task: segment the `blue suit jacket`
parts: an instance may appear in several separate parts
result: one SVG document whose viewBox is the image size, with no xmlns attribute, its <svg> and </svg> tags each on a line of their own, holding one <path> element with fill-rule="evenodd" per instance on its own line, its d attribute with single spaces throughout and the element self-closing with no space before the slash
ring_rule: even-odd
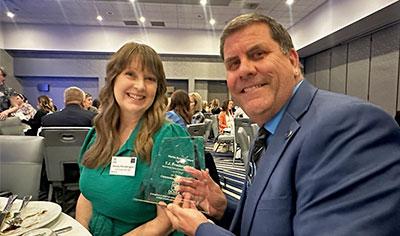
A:
<svg viewBox="0 0 400 236">
<path fill-rule="evenodd" d="M 232 222 L 231 231 L 238 235 L 352 235 L 400 235 L 400 130 L 391 116 L 375 106 L 354 98 L 317 89 L 306 81 L 304 81 L 290 102 L 278 127 L 260 161 L 253 184 L 248 189 L 244 188 L 241 199 Z M 204 223 L 196 230 L 196 235 L 232 235 L 232 233 L 209 223 Z"/>
</svg>

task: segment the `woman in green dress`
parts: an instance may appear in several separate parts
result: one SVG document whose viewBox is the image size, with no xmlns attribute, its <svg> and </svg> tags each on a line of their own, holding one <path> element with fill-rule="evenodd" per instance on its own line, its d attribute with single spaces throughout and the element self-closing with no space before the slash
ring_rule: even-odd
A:
<svg viewBox="0 0 400 236">
<path fill-rule="evenodd" d="M 94 120 L 95 127 L 88 134 L 82 148 L 79 161 L 81 170 L 80 185 L 81 194 L 76 207 L 76 219 L 94 235 L 103 235 L 107 236 L 120 235 L 167 235 L 172 232 L 172 226 L 162 207 L 155 205 L 132 200 L 139 196 L 142 182 L 149 175 L 151 162 L 157 155 L 161 140 L 166 137 L 188 136 L 187 132 L 179 126 L 165 120 L 165 114 L 167 99 L 165 95 L 166 91 L 166 80 L 161 60 L 157 53 L 147 45 L 132 43 L 127 43 L 114 54 L 107 66 L 105 84 L 100 93 L 100 100 L 103 108 Z"/>
</svg>

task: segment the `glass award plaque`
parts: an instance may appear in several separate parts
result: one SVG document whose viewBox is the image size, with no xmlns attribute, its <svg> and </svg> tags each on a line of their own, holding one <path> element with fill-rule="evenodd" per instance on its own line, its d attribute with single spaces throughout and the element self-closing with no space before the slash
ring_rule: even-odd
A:
<svg viewBox="0 0 400 236">
<path fill-rule="evenodd" d="M 139 194 L 134 199 L 134 200 L 157 204 L 162 201 L 168 204 L 174 200 L 178 193 L 176 190 L 177 183 L 175 181 L 176 178 L 183 177 L 192 177 L 184 171 L 184 166 L 190 166 L 199 169 L 205 169 L 204 146 L 204 142 L 202 137 L 168 137 L 163 139 L 157 155 L 151 161 L 149 176 L 142 181 Z"/>
</svg>

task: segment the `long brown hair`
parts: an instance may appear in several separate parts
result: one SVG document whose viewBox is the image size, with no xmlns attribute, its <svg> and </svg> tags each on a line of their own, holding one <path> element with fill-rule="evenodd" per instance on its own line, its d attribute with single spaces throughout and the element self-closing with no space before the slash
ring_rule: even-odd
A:
<svg viewBox="0 0 400 236">
<path fill-rule="evenodd" d="M 42 95 L 37 98 L 38 99 L 38 103 L 41 109 L 42 109 L 47 112 L 45 113 L 53 112 L 55 111 L 54 106 L 53 106 L 51 101 L 49 97 L 45 95 Z"/>
<path fill-rule="evenodd" d="M 146 161 L 150 162 L 153 141 L 152 137 L 161 127 L 165 120 L 165 113 L 167 101 L 166 94 L 166 79 L 162 63 L 158 54 L 149 46 L 132 42 L 124 45 L 112 56 L 107 66 L 106 73 L 105 84 L 100 93 L 99 98 L 102 105 L 102 111 L 96 116 L 94 121 L 96 133 L 96 139 L 92 146 L 85 152 L 83 164 L 90 168 L 106 167 L 110 162 L 112 157 L 117 151 L 119 147 L 118 142 L 118 130 L 120 123 L 120 109 L 115 99 L 113 91 L 115 80 L 119 74 L 123 72 L 131 62 L 135 59 L 141 62 L 141 69 L 151 71 L 157 78 L 157 92 L 153 103 L 143 115 L 140 129 L 134 145 L 135 154 Z"/>
<path fill-rule="evenodd" d="M 187 93 L 183 90 L 178 89 L 171 96 L 171 101 L 168 110 L 173 110 L 179 115 L 183 118 L 187 125 L 191 123 L 191 116 L 192 116 L 190 112 L 190 99 Z"/>
</svg>

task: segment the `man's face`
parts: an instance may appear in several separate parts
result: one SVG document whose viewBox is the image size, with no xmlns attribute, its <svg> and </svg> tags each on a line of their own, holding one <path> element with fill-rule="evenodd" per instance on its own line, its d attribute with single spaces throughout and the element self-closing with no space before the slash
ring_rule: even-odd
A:
<svg viewBox="0 0 400 236">
<path fill-rule="evenodd" d="M 298 56 L 297 52 L 293 49 L 284 55 L 278 43 L 272 39 L 269 26 L 262 23 L 254 23 L 234 33 L 225 39 L 224 52 L 225 57 L 224 62 L 227 72 L 227 85 L 234 99 L 250 117 L 257 124 L 262 125 L 271 119 L 281 109 L 291 96 L 294 86 L 301 80 L 300 75 Z"/>
</svg>

